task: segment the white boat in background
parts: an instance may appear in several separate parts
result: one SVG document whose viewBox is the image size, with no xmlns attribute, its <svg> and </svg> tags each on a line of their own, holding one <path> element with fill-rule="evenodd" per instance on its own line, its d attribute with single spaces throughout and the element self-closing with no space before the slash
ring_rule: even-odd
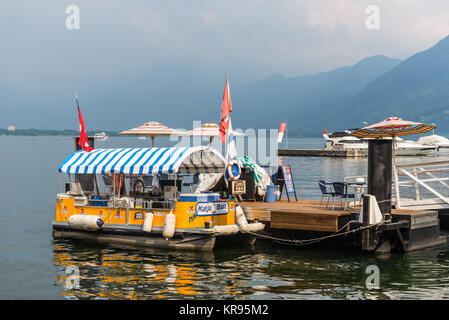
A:
<svg viewBox="0 0 449 320">
<path fill-rule="evenodd" d="M 426 146 L 434 146 L 438 147 L 438 152 L 447 153 L 449 153 L 449 139 L 445 138 L 445 137 L 433 134 L 433 135 L 422 137 L 418 139 L 417 143 Z"/>
<path fill-rule="evenodd" d="M 358 138 L 352 135 L 350 130 L 347 130 L 343 132 L 336 132 L 329 135 L 325 132 L 323 136 L 326 140 L 324 150 L 356 150 L 365 151 L 367 155 L 369 138 L 363 139 Z M 437 146 L 433 145 L 426 145 L 420 144 L 414 141 L 409 140 L 405 140 L 399 137 L 395 138 L 396 155 L 400 156 L 404 156 L 427 155 L 437 150 Z"/>
<path fill-rule="evenodd" d="M 396 154 L 399 155 L 407 156 L 407 155 L 411 156 L 416 155 L 427 155 L 438 150 L 439 149 L 435 146 L 424 146 L 414 141 L 410 140 L 405 140 L 399 137 L 395 137 L 396 143 Z"/>
<path fill-rule="evenodd" d="M 97 133 L 94 135 L 94 139 L 103 141 L 108 139 L 108 137 L 106 133 L 104 132 L 99 132 L 101 133 Z"/>
</svg>

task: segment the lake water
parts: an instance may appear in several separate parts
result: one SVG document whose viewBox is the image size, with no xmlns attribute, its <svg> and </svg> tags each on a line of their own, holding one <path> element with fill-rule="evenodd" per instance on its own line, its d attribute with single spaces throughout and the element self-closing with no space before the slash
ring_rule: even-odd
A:
<svg viewBox="0 0 449 320">
<path fill-rule="evenodd" d="M 166 252 L 159 250 L 144 250 L 124 247 L 79 243 L 69 240 L 53 240 L 51 236 L 51 223 L 54 213 L 55 197 L 59 189 L 58 168 L 63 159 L 73 151 L 74 143 L 71 137 L 28 137 L 0 136 L 0 169 L 0 257 L 0 299 L 233 299 L 449 299 L 449 250 L 443 248 L 404 254 L 393 254 L 386 256 L 373 256 L 346 249 L 278 248 L 259 242 L 253 247 L 220 249 L 210 253 Z M 317 180 L 322 178 L 332 181 L 342 180 L 345 176 L 366 175 L 367 159 L 307 158 L 286 158 L 293 170 L 294 181 L 300 198 L 320 199 Z M 96 141 L 96 147 L 133 146 L 147 146 L 150 141 L 127 137 Z M 378 266 L 380 273 L 380 289 L 367 289 L 365 282 L 368 276 L 365 272 L 369 265 Z M 289 148 L 321 148 L 323 143 L 322 139 L 289 139 Z M 68 289 L 65 285 L 69 275 L 70 266 L 78 268 L 80 276 L 79 288 Z"/>
</svg>

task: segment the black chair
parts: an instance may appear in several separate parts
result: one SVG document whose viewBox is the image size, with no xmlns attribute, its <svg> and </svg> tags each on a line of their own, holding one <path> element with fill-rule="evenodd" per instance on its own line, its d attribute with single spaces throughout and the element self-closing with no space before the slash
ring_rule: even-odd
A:
<svg viewBox="0 0 449 320">
<path fill-rule="evenodd" d="M 324 180 L 319 180 L 318 183 L 319 183 L 319 187 L 321 191 L 322 195 L 320 203 L 320 207 L 322 204 L 323 199 L 326 195 L 327 197 L 327 201 L 326 206 L 327 208 L 330 200 L 330 197 L 334 198 L 335 196 L 335 192 L 328 190 L 328 185 L 330 185 L 330 183 L 329 183 Z"/>
<path fill-rule="evenodd" d="M 336 182 L 332 183 L 335 193 L 335 195 L 333 203 L 333 211 L 335 207 L 335 198 L 338 197 L 340 198 L 341 204 L 342 206 L 342 201 L 343 197 L 345 199 L 345 203 L 344 210 L 346 210 L 347 204 L 347 200 L 348 198 L 352 198 L 355 199 L 355 194 L 348 194 L 346 188 L 346 184 L 341 182 Z"/>
</svg>

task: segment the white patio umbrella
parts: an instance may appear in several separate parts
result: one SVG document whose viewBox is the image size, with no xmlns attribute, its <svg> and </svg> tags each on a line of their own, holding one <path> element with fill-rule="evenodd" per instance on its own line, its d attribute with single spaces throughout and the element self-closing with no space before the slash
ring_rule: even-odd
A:
<svg viewBox="0 0 449 320">
<path fill-rule="evenodd" d="M 166 136 L 179 134 L 183 134 L 183 132 L 174 129 L 161 124 L 161 123 L 153 121 L 148 122 L 141 126 L 120 132 L 117 134 L 124 135 L 131 135 L 146 136 L 150 136 L 152 141 L 152 147 L 154 147 L 154 138 L 157 136 Z"/>
<path fill-rule="evenodd" d="M 219 130 L 219 125 L 215 123 L 205 123 L 200 127 L 189 130 L 183 133 L 179 133 L 180 135 L 201 136 L 208 136 L 209 138 L 209 143 L 211 146 L 213 138 L 218 136 L 220 135 Z M 239 132 L 233 131 L 234 136 L 244 136 L 244 134 Z"/>
</svg>

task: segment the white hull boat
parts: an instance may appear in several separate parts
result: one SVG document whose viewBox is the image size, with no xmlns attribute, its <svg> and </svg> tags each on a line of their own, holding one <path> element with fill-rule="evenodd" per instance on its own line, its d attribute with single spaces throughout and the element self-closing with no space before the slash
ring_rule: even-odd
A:
<svg viewBox="0 0 449 320">
<path fill-rule="evenodd" d="M 371 139 L 360 139 L 356 137 L 351 135 L 351 131 L 347 131 L 343 132 L 337 132 L 330 135 L 324 134 L 322 135 L 326 140 L 325 150 L 361 150 L 367 153 L 368 147 L 368 141 Z M 396 155 L 401 156 L 421 156 L 428 155 L 437 150 L 437 147 L 434 145 L 425 145 L 409 140 L 406 141 L 399 137 L 395 138 Z"/>
<path fill-rule="evenodd" d="M 97 140 L 99 140 L 104 141 L 108 139 L 108 137 L 105 132 L 100 132 L 102 133 L 97 133 L 94 135 L 94 139 Z"/>
<path fill-rule="evenodd" d="M 422 137 L 416 142 L 424 146 L 436 146 L 438 151 L 438 153 L 449 153 L 449 139 L 445 138 L 445 137 L 433 134 L 433 135 Z"/>
</svg>

